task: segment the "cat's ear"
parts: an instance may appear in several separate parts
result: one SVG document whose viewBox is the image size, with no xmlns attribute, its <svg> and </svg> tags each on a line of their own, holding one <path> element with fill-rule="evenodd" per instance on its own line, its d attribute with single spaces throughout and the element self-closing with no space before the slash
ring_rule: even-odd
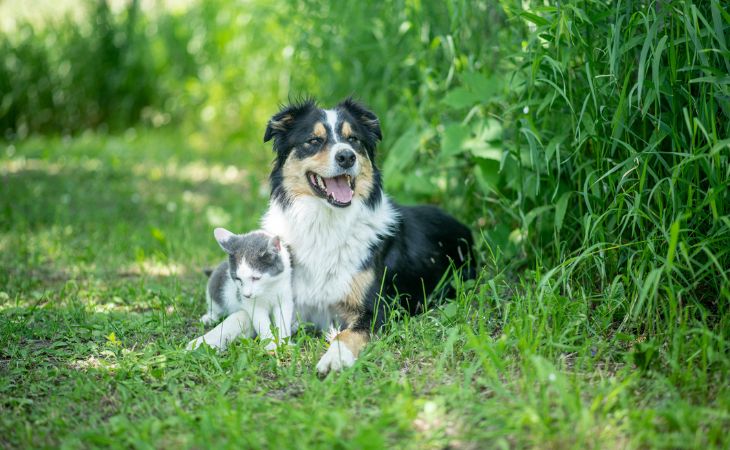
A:
<svg viewBox="0 0 730 450">
<path fill-rule="evenodd" d="M 228 253 L 232 253 L 230 246 L 230 241 L 235 235 L 227 229 L 219 227 L 214 230 L 214 236 L 216 240 L 220 246 L 224 251 Z"/>
<path fill-rule="evenodd" d="M 271 250 L 272 250 L 276 253 L 279 253 L 281 250 L 281 241 L 279 236 L 273 236 L 269 242 L 269 246 Z"/>
</svg>

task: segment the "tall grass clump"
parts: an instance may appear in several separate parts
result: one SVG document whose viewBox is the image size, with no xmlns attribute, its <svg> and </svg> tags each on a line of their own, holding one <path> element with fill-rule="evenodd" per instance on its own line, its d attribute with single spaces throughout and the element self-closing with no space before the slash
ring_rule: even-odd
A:
<svg viewBox="0 0 730 450">
<path fill-rule="evenodd" d="M 396 145 L 386 163 L 406 173 L 425 172 L 418 182 L 423 194 L 445 190 L 466 196 L 465 210 L 482 226 L 487 240 L 515 265 L 529 264 L 543 272 L 539 285 L 541 292 L 558 290 L 570 297 L 586 295 L 601 299 L 608 295 L 618 298 L 611 313 L 620 329 L 653 333 L 663 331 L 672 324 L 686 324 L 688 318 L 724 323 L 730 298 L 730 194 L 727 187 L 730 176 L 730 101 L 727 75 L 730 63 L 727 41 L 730 17 L 721 2 L 715 1 L 620 2 L 583 1 L 519 3 L 500 2 L 513 35 L 500 38 L 502 58 L 495 64 L 454 64 L 459 85 L 449 86 L 439 104 L 440 113 L 420 121 L 408 144 Z M 455 60 L 460 60 L 460 48 L 454 48 Z"/>
<path fill-rule="evenodd" d="M 133 2 L 122 12 L 114 14 L 105 0 L 94 4 L 88 3 L 87 20 L 79 21 L 67 16 L 41 26 L 28 21 L 20 21 L 13 32 L 7 33 L 0 42 L 0 130 L 6 138 L 22 138 L 32 133 L 45 132 L 69 133 L 91 128 L 118 128 L 139 122 L 144 108 L 159 106 L 164 102 L 166 91 L 157 82 L 162 68 L 153 64 L 153 51 L 144 34 L 144 17 L 139 14 L 138 2 Z"/>
<path fill-rule="evenodd" d="M 231 140 L 258 139 L 267 115 L 257 112 L 286 96 L 286 52 L 281 52 L 287 38 L 278 21 L 281 4 L 254 1 L 251 5 L 220 0 L 188 3 L 172 9 L 135 0 L 118 4 L 115 9 L 108 0 L 97 0 L 77 4 L 78 14 L 59 17 L 47 17 L 34 21 L 19 18 L 12 30 L 5 30 L 0 41 L 0 139 L 17 140 L 35 134 L 77 134 L 85 130 L 118 131 L 137 126 L 181 126 L 195 142 L 224 144 Z"/>
<path fill-rule="evenodd" d="M 558 286 L 569 294 L 579 286 L 589 286 L 597 291 L 620 290 L 626 298 L 615 319 L 633 328 L 655 333 L 689 317 L 725 317 L 730 299 L 730 138 L 730 92 L 727 75 L 730 64 L 726 35 L 730 29 L 730 16 L 718 0 L 707 1 L 627 2 L 612 4 L 596 1 L 557 2 L 528 11 L 514 11 L 514 17 L 528 21 L 532 29 L 524 54 L 514 56 L 526 83 L 515 100 L 522 113 L 512 116 L 515 138 L 509 156 L 522 160 L 522 178 L 533 177 L 534 183 L 521 185 L 522 200 L 521 210 L 541 208 L 535 225 L 521 224 L 533 248 L 542 249 L 541 258 L 559 263 L 542 279 L 542 287 Z"/>
</svg>

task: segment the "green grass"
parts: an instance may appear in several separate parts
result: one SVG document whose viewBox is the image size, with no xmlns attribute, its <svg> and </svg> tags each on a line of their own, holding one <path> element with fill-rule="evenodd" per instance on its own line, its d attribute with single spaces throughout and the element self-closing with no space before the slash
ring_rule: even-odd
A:
<svg viewBox="0 0 730 450">
<path fill-rule="evenodd" d="M 222 256 L 210 233 L 215 224 L 242 231 L 254 227 L 266 206 L 265 182 L 269 152 L 195 148 L 176 134 L 129 132 L 123 136 L 85 135 L 75 139 L 33 139 L 0 149 L 0 432 L 0 446 L 7 448 L 49 447 L 230 448 L 629 448 L 662 447 L 727 448 L 730 443 L 730 366 L 726 323 L 686 321 L 666 334 L 643 335 L 617 328 L 625 293 L 619 283 L 598 294 L 576 287 L 570 297 L 537 291 L 545 270 L 505 271 L 502 259 L 488 259 L 479 281 L 459 286 L 456 300 L 419 316 L 391 320 L 351 370 L 320 380 L 314 367 L 327 345 L 322 336 L 301 332 L 295 336 L 296 346 L 271 356 L 256 341 L 238 341 L 224 354 L 182 351 L 186 342 L 204 331 L 197 319 L 203 312 L 205 278 L 200 269 L 215 263 Z"/>
<path fill-rule="evenodd" d="M 78 9 L 90 19 L 19 20 L 0 42 L 0 190 L 0 447 L 60 447 L 481 448 L 729 448 L 730 444 L 730 126 L 730 14 L 721 0 L 549 0 L 399 1 L 344 3 L 215 0 L 186 2 L 180 8 L 147 10 L 134 1 L 114 12 L 98 1 Z M 265 121 L 277 103 L 308 92 L 330 106 L 353 92 L 379 113 L 385 137 L 379 149 L 388 192 L 402 202 L 431 202 L 447 207 L 474 230 L 483 267 L 477 281 L 458 285 L 456 298 L 417 317 L 394 317 L 350 371 L 319 380 L 313 367 L 326 347 L 323 336 L 299 332 L 295 347 L 270 356 L 256 342 L 240 341 L 224 354 L 182 352 L 188 340 L 200 334 L 205 280 L 201 270 L 222 258 L 210 231 L 219 224 L 241 232 L 255 227 L 267 204 L 266 175 L 272 153 L 260 142 Z"/>
</svg>

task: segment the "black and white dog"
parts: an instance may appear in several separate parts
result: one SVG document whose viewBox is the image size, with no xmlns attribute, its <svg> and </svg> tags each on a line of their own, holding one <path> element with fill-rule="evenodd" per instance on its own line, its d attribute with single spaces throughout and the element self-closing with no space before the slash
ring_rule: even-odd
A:
<svg viewBox="0 0 730 450">
<path fill-rule="evenodd" d="M 311 100 L 286 106 L 269 120 L 263 142 L 272 140 L 276 157 L 270 178 L 271 190 L 270 206 L 263 219 L 262 228 L 281 237 L 289 246 L 292 257 L 292 280 L 296 311 L 299 321 L 309 322 L 324 330 L 334 326 L 340 331 L 316 366 L 321 375 L 351 366 L 370 337 L 370 333 L 382 325 L 395 297 L 410 314 L 422 310 L 425 297 L 432 292 L 452 263 L 458 268 L 470 263 L 473 240 L 468 228 L 439 209 L 429 206 L 404 207 L 392 202 L 382 191 L 381 175 L 375 163 L 376 144 L 382 137 L 378 117 L 362 105 L 347 98 L 333 109 L 321 109 Z"/>
</svg>

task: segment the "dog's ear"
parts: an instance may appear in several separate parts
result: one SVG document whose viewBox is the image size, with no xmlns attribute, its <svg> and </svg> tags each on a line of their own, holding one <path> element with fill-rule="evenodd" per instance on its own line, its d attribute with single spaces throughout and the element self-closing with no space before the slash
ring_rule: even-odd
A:
<svg viewBox="0 0 730 450">
<path fill-rule="evenodd" d="M 313 99 L 307 99 L 289 105 L 284 107 L 269 120 L 265 133 L 264 138 L 265 143 L 269 141 L 273 138 L 277 139 L 284 135 L 291 130 L 295 122 L 317 106 Z"/>
<path fill-rule="evenodd" d="M 264 144 L 273 138 L 286 132 L 294 121 L 294 117 L 291 113 L 291 106 L 283 109 L 272 117 L 269 121 L 267 125 L 264 137 Z"/>
<path fill-rule="evenodd" d="M 374 144 L 383 139 L 378 117 L 366 107 L 350 97 L 341 102 L 338 107 L 347 111 L 360 123 L 369 134 L 368 138 Z"/>
</svg>

